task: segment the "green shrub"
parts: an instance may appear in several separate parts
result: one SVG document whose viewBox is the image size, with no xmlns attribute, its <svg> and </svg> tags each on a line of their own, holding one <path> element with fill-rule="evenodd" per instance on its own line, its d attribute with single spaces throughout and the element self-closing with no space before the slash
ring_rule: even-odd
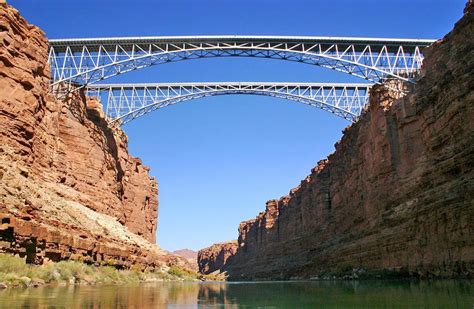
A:
<svg viewBox="0 0 474 309">
<path fill-rule="evenodd" d="M 178 266 L 172 266 L 168 271 L 168 273 L 174 276 L 185 279 L 194 279 L 197 277 L 197 273 L 194 272 L 190 270 L 182 268 Z"/>
<path fill-rule="evenodd" d="M 25 275 L 28 271 L 29 265 L 27 265 L 24 258 L 22 258 L 15 256 L 4 254 L 0 254 L 0 273 L 12 273 L 20 275 Z"/>
<path fill-rule="evenodd" d="M 60 279 L 68 281 L 73 279 L 74 280 L 81 279 L 87 276 L 91 276 L 95 273 L 91 266 L 79 262 L 71 261 L 62 261 L 55 264 L 55 268 L 60 275 Z"/>
</svg>

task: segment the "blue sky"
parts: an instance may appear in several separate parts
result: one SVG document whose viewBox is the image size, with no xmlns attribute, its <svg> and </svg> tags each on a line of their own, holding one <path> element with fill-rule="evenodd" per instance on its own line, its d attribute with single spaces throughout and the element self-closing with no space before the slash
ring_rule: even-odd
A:
<svg viewBox="0 0 474 309">
<path fill-rule="evenodd" d="M 132 122 L 124 127 L 129 137 L 130 152 L 152 168 L 151 172 L 159 181 L 159 222 L 157 236 L 159 245 L 168 250 L 185 248 L 200 249 L 213 243 L 237 238 L 238 222 L 255 217 L 264 208 L 266 201 L 284 195 L 306 177 L 314 165 L 334 150 L 333 144 L 341 137 L 341 130 L 349 123 L 331 114 L 300 104 L 269 97 L 234 95 L 212 97 L 191 101 L 160 110 Z M 42 28 L 49 38 L 75 38 L 86 37 L 230 34 L 344 36 L 418 38 L 441 38 L 462 15 L 465 0 L 417 0 L 303 1 L 294 0 L 282 1 L 197 1 L 122 1 L 9 0 L 10 4 L 17 8 L 30 22 Z M 353 77 L 308 65 L 268 59 L 216 58 L 178 62 L 149 68 L 111 78 L 107 82 L 270 81 L 335 82 L 361 82 Z"/>
</svg>

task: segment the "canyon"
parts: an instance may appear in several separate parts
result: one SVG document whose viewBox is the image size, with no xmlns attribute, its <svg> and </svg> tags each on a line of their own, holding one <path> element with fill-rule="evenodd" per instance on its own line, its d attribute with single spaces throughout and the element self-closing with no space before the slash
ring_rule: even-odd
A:
<svg viewBox="0 0 474 309">
<path fill-rule="evenodd" d="M 48 44 L 45 34 L 38 28 L 29 24 L 13 7 L 0 2 L 0 252 L 17 255 L 35 264 L 70 260 L 119 268 L 162 269 L 173 266 L 199 270 L 204 275 L 223 271 L 233 280 L 408 277 L 472 278 L 474 271 L 474 107 L 473 81 L 474 63 L 474 4 L 469 0 L 464 15 L 451 32 L 426 50 L 423 68 L 416 85 L 389 80 L 372 88 L 369 106 L 358 121 L 345 129 L 343 137 L 335 146 L 335 152 L 319 162 L 306 179 L 286 196 L 268 201 L 265 209 L 256 218 L 240 223 L 238 240 L 213 245 L 199 251 L 195 265 L 195 252 L 183 251 L 170 253 L 155 245 L 158 213 L 158 184 L 142 161 L 128 153 L 127 137 L 121 129 L 107 124 L 100 102 L 80 91 L 59 99 L 50 93 L 51 72 L 48 63 Z"/>
<path fill-rule="evenodd" d="M 46 261 L 74 260 L 88 263 L 113 265 L 119 268 L 128 268 L 134 265 L 144 268 L 157 268 L 173 265 L 189 266 L 189 262 L 185 259 L 162 250 L 155 244 L 158 210 L 158 182 L 149 175 L 149 169 L 141 161 L 128 153 L 126 135 L 121 129 L 108 126 L 100 102 L 79 91 L 59 100 L 49 92 L 50 70 L 48 63 L 48 43 L 44 33 L 37 27 L 30 24 L 12 7 L 2 2 L 0 6 L 0 235 L 0 251 L 26 257 L 26 262 L 40 264 Z"/>
<path fill-rule="evenodd" d="M 252 280 L 415 277 L 424 278 L 472 278 L 474 273 L 474 83 L 472 76 L 474 69 L 474 4 L 468 0 L 462 19 L 458 21 L 452 31 L 424 51 L 425 56 L 422 71 L 415 85 L 402 83 L 389 80 L 371 90 L 370 104 L 358 121 L 345 129 L 342 139 L 336 144 L 334 153 L 319 162 L 306 179 L 287 196 L 266 202 L 266 209 L 255 218 L 241 223 L 235 253 L 223 262 L 221 257 L 229 252 L 228 244 L 217 244 L 199 252 L 198 261 L 201 272 L 206 273 L 217 269 L 228 274 L 230 280 Z"/>
</svg>

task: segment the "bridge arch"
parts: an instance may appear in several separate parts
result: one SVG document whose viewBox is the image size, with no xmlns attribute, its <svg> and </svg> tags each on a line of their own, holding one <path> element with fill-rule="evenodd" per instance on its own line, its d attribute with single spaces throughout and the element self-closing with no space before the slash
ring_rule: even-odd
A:
<svg viewBox="0 0 474 309">
<path fill-rule="evenodd" d="M 230 82 L 226 83 L 181 83 L 159 84 L 101 84 L 89 85 L 86 90 L 89 96 L 100 98 L 105 103 L 106 118 L 112 125 L 122 125 L 151 112 L 174 104 L 204 97 L 220 95 L 239 94 L 264 95 L 302 103 L 327 111 L 352 122 L 356 121 L 358 117 L 368 102 L 368 96 L 371 85 L 363 84 L 295 83 L 243 83 Z"/>
<path fill-rule="evenodd" d="M 422 49 L 434 40 L 351 38 L 316 37 L 220 36 L 199 36 L 197 37 L 155 37 L 55 40 L 50 41 L 49 61 L 52 71 L 53 85 L 68 83 L 78 87 L 98 82 L 116 75 L 143 68 L 165 63 L 199 58 L 220 57 L 253 57 L 278 59 L 309 64 L 344 72 L 377 83 L 388 77 L 410 81 L 421 67 L 422 59 Z"/>
</svg>

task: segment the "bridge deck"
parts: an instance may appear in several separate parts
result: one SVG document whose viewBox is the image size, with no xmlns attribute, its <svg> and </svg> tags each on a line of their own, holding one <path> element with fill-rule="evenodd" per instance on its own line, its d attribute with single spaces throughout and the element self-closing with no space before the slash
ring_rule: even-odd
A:
<svg viewBox="0 0 474 309">
<path fill-rule="evenodd" d="M 90 51 L 94 51 L 95 47 L 119 44 L 123 47 L 132 47 L 133 45 L 150 44 L 173 44 L 188 43 L 192 44 L 205 43 L 240 43 L 244 42 L 253 43 L 286 43 L 312 45 L 316 44 L 329 45 L 337 44 L 344 46 L 354 45 L 356 50 L 362 51 L 364 47 L 368 45 L 374 46 L 386 46 L 390 50 L 392 46 L 394 51 L 401 45 L 405 47 L 407 53 L 419 46 L 428 46 L 436 40 L 430 39 L 410 39 L 388 38 L 341 37 L 307 36 L 254 36 L 228 35 L 216 36 L 165 36 L 143 37 L 126 37 L 102 38 L 55 39 L 49 40 L 50 46 L 54 47 L 55 52 L 65 52 L 66 48 L 70 47 L 73 52 L 81 51 L 83 46 L 87 46 Z"/>
<path fill-rule="evenodd" d="M 113 84 L 90 84 L 85 88 L 92 90 L 100 90 L 113 88 L 128 89 L 160 88 L 169 87 L 179 87 L 183 88 L 200 87 L 232 86 L 241 87 L 252 86 L 250 87 L 260 86 L 269 87 L 267 86 L 284 87 L 312 87 L 316 88 L 323 87 L 341 89 L 346 88 L 356 88 L 371 87 L 373 84 L 363 83 L 309 83 L 287 82 L 211 82 L 198 82 L 194 83 L 135 83 Z"/>
</svg>

